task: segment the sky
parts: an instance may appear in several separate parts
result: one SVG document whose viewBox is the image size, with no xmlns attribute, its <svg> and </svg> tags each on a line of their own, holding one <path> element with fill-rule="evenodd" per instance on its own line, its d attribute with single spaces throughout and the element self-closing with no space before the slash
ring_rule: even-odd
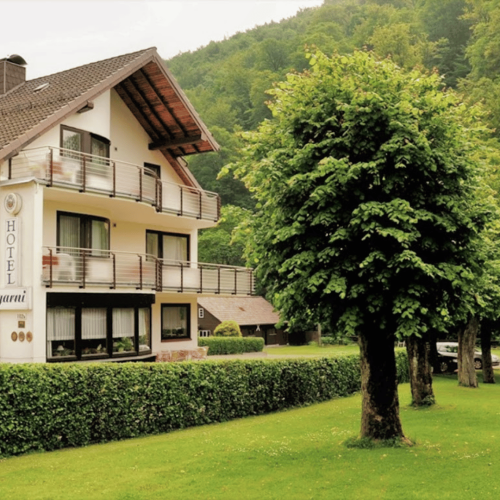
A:
<svg viewBox="0 0 500 500">
<path fill-rule="evenodd" d="M 127 0 L 87 0 L 83 1 L 63 0 L 48 1 L 0 0 L 0 10 L 2 21 L 0 32 L 0 58 L 15 54 L 21 55 L 27 62 L 27 76 L 28 80 L 85 64 L 155 46 L 163 59 L 168 59 L 182 52 L 193 51 L 208 44 L 212 40 L 218 41 L 257 26 L 293 16 L 301 9 L 322 5 L 323 0 L 162 0 L 147 1 Z"/>
</svg>

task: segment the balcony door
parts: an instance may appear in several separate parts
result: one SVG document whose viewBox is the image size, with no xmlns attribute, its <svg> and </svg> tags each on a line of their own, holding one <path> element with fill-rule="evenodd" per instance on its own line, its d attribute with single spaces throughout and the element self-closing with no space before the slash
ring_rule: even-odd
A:
<svg viewBox="0 0 500 500">
<path fill-rule="evenodd" d="M 78 281 L 98 283 L 103 282 L 109 283 L 112 279 L 113 269 L 109 251 L 110 247 L 109 226 L 109 220 L 103 218 L 81 214 L 58 212 L 57 217 L 57 266 L 54 270 L 60 280 Z"/>
<path fill-rule="evenodd" d="M 146 231 L 146 253 L 148 254 L 164 260 L 165 264 L 170 265 L 177 265 L 181 263 L 185 263 L 189 261 L 189 235 L 176 234 L 170 233 L 165 233 L 153 231 Z"/>
<path fill-rule="evenodd" d="M 95 257 L 101 257 L 106 256 L 109 249 L 109 230 L 110 224 L 108 219 L 88 215 L 60 212 L 58 212 L 57 225 L 57 238 L 59 247 L 67 247 L 65 251 L 71 252 L 70 248 L 92 250 L 88 253 Z"/>
<path fill-rule="evenodd" d="M 63 149 L 81 153 L 85 153 L 105 158 L 109 158 L 109 148 L 110 142 L 108 139 L 86 131 L 65 126 L 61 126 L 61 146 Z M 67 156 L 72 156 L 66 150 L 65 154 Z"/>
<path fill-rule="evenodd" d="M 146 252 L 160 259 L 159 264 L 161 271 L 159 275 L 160 283 L 160 287 L 181 291 L 185 288 L 191 288 L 198 289 L 199 285 L 196 270 L 191 267 L 189 252 L 189 235 L 157 232 L 155 231 L 146 231 Z"/>
</svg>

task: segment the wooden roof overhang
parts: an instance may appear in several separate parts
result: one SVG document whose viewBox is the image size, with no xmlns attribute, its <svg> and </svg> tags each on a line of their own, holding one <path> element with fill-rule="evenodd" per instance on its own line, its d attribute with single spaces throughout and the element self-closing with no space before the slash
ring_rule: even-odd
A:
<svg viewBox="0 0 500 500">
<path fill-rule="evenodd" d="M 195 154 L 219 150 L 219 146 L 211 135 L 178 85 L 164 65 L 154 60 L 146 64 L 114 87 L 119 95 L 151 138 L 149 149 L 161 151 L 166 158 L 187 185 L 196 183 L 186 170 L 180 157 Z"/>
</svg>

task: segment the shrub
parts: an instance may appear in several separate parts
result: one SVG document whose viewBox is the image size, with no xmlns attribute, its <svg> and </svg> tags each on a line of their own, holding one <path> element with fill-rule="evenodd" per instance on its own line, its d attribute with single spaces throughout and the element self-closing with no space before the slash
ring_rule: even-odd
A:
<svg viewBox="0 0 500 500">
<path fill-rule="evenodd" d="M 360 365 L 358 356 L 334 358 L 259 360 L 238 360 L 207 362 L 157 363 L 32 364 L 0 364 L 0 456 L 15 455 L 39 450 L 52 450 L 166 432 L 175 429 L 261 414 L 349 395 L 360 390 Z M 399 382 L 408 381 L 408 364 L 404 353 L 396 353 Z"/>
<path fill-rule="evenodd" d="M 208 355 L 240 354 L 247 352 L 261 352 L 264 347 L 264 338 L 244 337 L 239 338 L 235 337 L 200 337 L 198 340 L 198 346 L 209 346 Z"/>
<path fill-rule="evenodd" d="M 338 340 L 333 337 L 322 337 L 321 339 L 322 345 L 336 345 Z"/>
<path fill-rule="evenodd" d="M 222 322 L 216 327 L 214 331 L 214 335 L 220 337 L 242 337 L 241 331 L 239 326 L 236 321 L 231 320 L 227 320 Z"/>
</svg>

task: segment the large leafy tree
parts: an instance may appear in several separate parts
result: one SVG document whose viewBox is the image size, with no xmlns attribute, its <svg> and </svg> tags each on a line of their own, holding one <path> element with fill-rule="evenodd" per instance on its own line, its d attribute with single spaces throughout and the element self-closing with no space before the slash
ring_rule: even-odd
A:
<svg viewBox="0 0 500 500">
<path fill-rule="evenodd" d="M 226 265 L 245 266 L 244 251 L 244 238 L 245 234 L 243 229 L 238 235 L 235 235 L 235 231 L 239 225 L 243 225 L 247 219 L 252 216 L 250 211 L 237 206 L 229 205 L 224 205 L 221 210 L 221 217 L 216 227 L 202 230 L 199 235 L 198 240 L 198 260 L 201 262 L 211 262 Z"/>
<path fill-rule="evenodd" d="M 272 120 L 263 122 L 257 132 L 246 134 L 247 145 L 240 160 L 231 167 L 253 193 L 258 203 L 249 245 L 258 276 L 269 291 L 271 300 L 292 326 L 302 320 L 301 311 L 307 310 L 313 320 L 360 337 L 363 394 L 361 436 L 377 439 L 404 437 L 399 415 L 394 349 L 395 336 L 424 336 L 429 329 L 443 330 L 450 321 L 448 305 L 458 312 L 460 303 L 473 304 L 468 298 L 476 278 L 483 271 L 478 249 L 481 245 L 481 231 L 490 214 L 476 194 L 479 165 L 472 160 L 476 147 L 474 120 L 453 92 L 443 91 L 440 78 L 436 74 L 406 73 L 389 60 L 379 60 L 365 52 L 329 58 L 319 51 L 310 55 L 311 71 L 290 75 L 272 91 Z"/>
</svg>

